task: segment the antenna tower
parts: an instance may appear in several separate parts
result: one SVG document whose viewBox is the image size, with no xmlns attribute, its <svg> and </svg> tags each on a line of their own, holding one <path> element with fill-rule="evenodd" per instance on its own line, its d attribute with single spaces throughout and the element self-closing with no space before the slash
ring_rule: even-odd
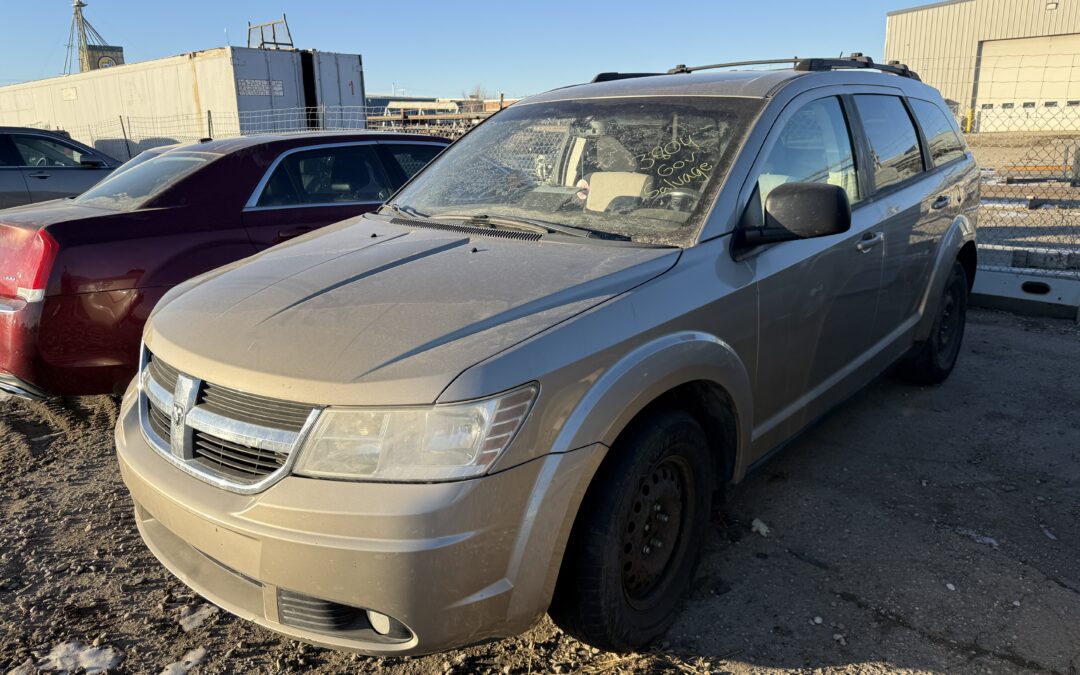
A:
<svg viewBox="0 0 1080 675">
<path fill-rule="evenodd" d="M 103 47 L 108 46 L 101 34 L 93 27 L 83 14 L 83 8 L 88 5 L 81 0 L 72 0 L 73 14 L 67 46 L 67 51 L 64 69 L 64 74 L 71 74 L 75 63 L 75 54 L 77 54 L 78 64 L 78 72 L 84 72 L 93 69 L 90 52 L 92 46 Z"/>
</svg>

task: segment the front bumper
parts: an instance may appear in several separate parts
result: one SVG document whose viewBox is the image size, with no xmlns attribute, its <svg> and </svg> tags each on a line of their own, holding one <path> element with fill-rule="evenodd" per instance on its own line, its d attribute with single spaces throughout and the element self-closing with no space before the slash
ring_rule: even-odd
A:
<svg viewBox="0 0 1080 675">
<path fill-rule="evenodd" d="M 530 627 L 547 610 L 573 519 L 589 480 L 604 454 L 602 445 L 551 455 L 484 478 L 439 484 L 388 484 L 319 480 L 289 476 L 259 494 L 243 495 L 224 491 L 178 470 L 151 448 L 140 432 L 133 390 L 128 390 L 115 434 L 121 474 L 133 497 L 139 530 L 150 549 L 170 571 L 207 599 L 229 611 L 278 632 L 313 643 L 375 655 L 409 655 L 440 651 L 486 639 L 514 635 Z M 296 602 L 321 616 L 341 614 L 341 607 L 375 611 L 403 629 L 384 636 L 361 622 L 331 629 L 295 614 Z"/>
</svg>

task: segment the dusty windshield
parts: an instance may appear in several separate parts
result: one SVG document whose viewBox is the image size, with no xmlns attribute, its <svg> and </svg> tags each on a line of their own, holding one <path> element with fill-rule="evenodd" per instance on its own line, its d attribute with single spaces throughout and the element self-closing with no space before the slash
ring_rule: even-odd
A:
<svg viewBox="0 0 1080 675">
<path fill-rule="evenodd" d="M 179 180 L 218 158 L 216 154 L 172 151 L 160 154 L 145 153 L 123 165 L 101 182 L 77 198 L 77 202 L 88 205 L 122 211 L 132 211 Z"/>
<path fill-rule="evenodd" d="M 436 219 L 482 216 L 492 219 L 524 219 L 588 229 L 596 235 L 648 243 L 690 245 L 748 127 L 761 105 L 757 99 L 725 97 L 634 97 L 518 104 L 502 112 L 454 144 L 395 198 L 395 204 L 404 211 Z"/>
</svg>

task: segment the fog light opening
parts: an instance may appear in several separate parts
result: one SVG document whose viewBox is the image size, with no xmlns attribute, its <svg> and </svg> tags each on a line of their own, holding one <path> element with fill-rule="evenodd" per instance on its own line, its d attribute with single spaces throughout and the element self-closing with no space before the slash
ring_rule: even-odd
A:
<svg viewBox="0 0 1080 675">
<path fill-rule="evenodd" d="M 380 635 L 387 635 L 391 632 L 392 626 L 390 617 L 372 610 L 367 610 L 367 618 L 373 630 Z"/>
</svg>

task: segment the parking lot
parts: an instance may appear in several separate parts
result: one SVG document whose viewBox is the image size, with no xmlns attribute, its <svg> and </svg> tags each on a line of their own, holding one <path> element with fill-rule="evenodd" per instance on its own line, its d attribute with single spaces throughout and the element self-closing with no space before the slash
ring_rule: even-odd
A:
<svg viewBox="0 0 1080 675">
<path fill-rule="evenodd" d="M 0 494 L 0 671 L 30 672 L 31 666 L 116 664 L 116 672 L 296 672 L 694 672 L 831 671 L 1080 672 L 1080 379 L 1080 330 L 1071 322 L 976 310 L 971 313 L 961 361 L 949 382 L 937 388 L 915 388 L 883 377 L 785 450 L 741 485 L 715 517 L 693 595 L 674 628 L 652 652 L 625 656 L 595 651 L 561 634 L 548 620 L 517 638 L 423 658 L 378 660 L 304 646 L 212 609 L 161 568 L 139 540 L 111 447 L 116 403 L 107 397 L 36 403 L 0 400 L 0 460 L 6 471 Z"/>
</svg>

